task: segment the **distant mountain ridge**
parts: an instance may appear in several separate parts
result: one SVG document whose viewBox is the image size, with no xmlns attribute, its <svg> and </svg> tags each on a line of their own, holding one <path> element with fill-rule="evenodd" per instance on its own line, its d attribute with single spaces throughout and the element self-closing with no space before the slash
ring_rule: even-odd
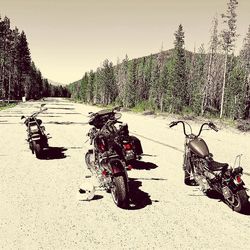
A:
<svg viewBox="0 0 250 250">
<path fill-rule="evenodd" d="M 134 61 L 138 61 L 143 59 L 146 60 L 150 57 L 151 57 L 155 60 L 159 55 L 161 52 L 165 60 L 173 55 L 174 51 L 173 47 L 172 49 L 165 50 L 154 53 L 152 53 L 148 55 L 135 58 L 132 58 L 127 61 L 129 62 Z M 186 50 L 185 49 L 185 53 L 187 58 L 191 58 L 194 53 L 195 52 L 193 52 Z M 82 79 L 82 78 L 80 79 L 70 83 L 64 85 L 75 84 L 80 84 Z M 117 64 L 113 64 L 114 69 L 118 66 Z M 200 54 L 196 52 L 195 54 L 199 55 L 197 54 Z M 95 73 L 97 69 L 95 69 L 94 71 Z M 85 71 L 84 73 L 83 71 L 83 77 L 84 75 Z M 91 71 L 87 71 L 85 72 L 89 72 Z M 123 62 L 119 63 L 122 64 L 122 63 Z"/>
<path fill-rule="evenodd" d="M 56 86 L 65 86 L 66 84 L 53 81 L 53 80 L 48 79 L 49 84 Z"/>
</svg>

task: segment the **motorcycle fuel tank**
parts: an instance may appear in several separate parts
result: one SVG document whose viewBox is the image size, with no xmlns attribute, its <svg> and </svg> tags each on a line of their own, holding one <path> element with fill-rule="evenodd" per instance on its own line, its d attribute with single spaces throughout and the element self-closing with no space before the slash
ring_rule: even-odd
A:
<svg viewBox="0 0 250 250">
<path fill-rule="evenodd" d="M 189 142 L 188 145 L 192 152 L 203 158 L 209 155 L 209 150 L 207 145 L 203 139 L 199 138 L 195 138 L 195 139 Z"/>
</svg>

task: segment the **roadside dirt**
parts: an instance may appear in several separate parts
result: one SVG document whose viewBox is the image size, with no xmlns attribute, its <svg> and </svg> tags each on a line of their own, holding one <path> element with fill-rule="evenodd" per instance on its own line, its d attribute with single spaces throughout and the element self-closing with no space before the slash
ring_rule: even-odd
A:
<svg viewBox="0 0 250 250">
<path fill-rule="evenodd" d="M 53 137 L 48 141 L 52 151 L 49 158 L 42 160 L 36 159 L 29 149 L 26 140 L 26 129 L 19 117 L 23 114 L 30 114 L 39 109 L 40 102 L 32 102 L 22 103 L 13 108 L 0 112 L 0 131 L 1 135 L 0 146 L 0 249 L 7 249 L 247 249 L 250 244 L 250 211 L 245 215 L 234 212 L 220 200 L 208 198 L 196 187 L 185 186 L 183 182 L 183 173 L 182 168 L 184 135 L 180 126 L 169 129 L 170 118 L 146 116 L 123 112 L 122 121 L 128 123 L 130 131 L 140 139 L 145 153 L 152 156 L 144 156 L 141 164 L 129 172 L 132 197 L 136 205 L 133 209 L 127 210 L 117 208 L 113 202 L 110 194 L 97 190 L 94 199 L 90 201 L 83 201 L 82 196 L 78 194 L 79 187 L 86 185 L 90 181 L 84 177 L 89 174 L 85 166 L 84 155 L 89 146 L 86 135 L 90 127 L 87 123 L 87 115 L 89 111 L 96 112 L 98 108 L 69 102 L 65 99 L 45 99 L 47 111 L 40 116 L 45 126 L 46 130 Z M 210 130 L 204 131 L 202 136 L 206 141 L 216 160 L 233 165 L 236 154 L 243 154 L 242 163 L 244 170 L 243 178 L 247 187 L 250 187 L 250 134 L 238 132 L 232 129 L 222 129 L 217 133 Z M 199 128 L 199 123 L 190 122 L 196 132 Z"/>
</svg>

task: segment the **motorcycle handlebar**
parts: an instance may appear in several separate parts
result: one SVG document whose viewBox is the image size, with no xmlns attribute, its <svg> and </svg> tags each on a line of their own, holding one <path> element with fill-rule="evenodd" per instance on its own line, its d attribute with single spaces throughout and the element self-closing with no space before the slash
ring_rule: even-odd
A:
<svg viewBox="0 0 250 250">
<path fill-rule="evenodd" d="M 47 108 L 43 108 L 45 109 L 42 109 L 39 111 L 32 114 L 31 117 L 34 117 L 43 112 L 47 110 Z"/>
<path fill-rule="evenodd" d="M 206 125 L 210 128 L 217 132 L 218 132 L 218 129 L 213 122 L 208 122 L 210 123 L 203 123 L 197 136 L 199 136 L 200 135 L 202 130 L 205 125 Z"/>
<path fill-rule="evenodd" d="M 122 107 L 123 106 L 117 106 L 113 108 L 113 111 L 120 111 Z"/>
<path fill-rule="evenodd" d="M 187 136 L 189 135 L 186 133 L 185 124 L 183 121 L 174 121 L 170 123 L 169 126 L 170 128 L 177 125 L 178 123 L 182 123 L 183 127 L 183 131 L 186 137 Z"/>
<path fill-rule="evenodd" d="M 217 132 L 218 132 L 218 129 L 214 123 L 210 122 L 209 121 L 208 125 L 210 128 Z"/>
<path fill-rule="evenodd" d="M 169 125 L 170 128 L 172 128 L 172 127 L 177 125 L 177 123 L 175 122 L 171 122 Z"/>
<path fill-rule="evenodd" d="M 203 123 L 200 128 L 199 132 L 197 136 L 198 137 L 200 136 L 201 132 L 202 131 L 204 126 L 207 125 L 212 129 L 217 132 L 218 132 L 218 129 L 214 123 L 210 122 L 208 123 Z M 177 125 L 178 123 L 182 123 L 183 127 L 183 131 L 185 135 L 186 136 L 188 137 L 189 136 L 186 132 L 185 126 L 185 122 L 181 121 L 174 121 L 170 123 L 169 126 L 170 128 Z M 187 123 L 190 126 L 191 132 L 192 135 L 192 130 L 191 126 Z"/>
</svg>

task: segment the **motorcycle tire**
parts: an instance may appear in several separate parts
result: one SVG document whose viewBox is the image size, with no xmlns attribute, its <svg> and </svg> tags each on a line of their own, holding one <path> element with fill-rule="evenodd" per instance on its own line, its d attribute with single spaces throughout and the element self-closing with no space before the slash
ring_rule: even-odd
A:
<svg viewBox="0 0 250 250">
<path fill-rule="evenodd" d="M 35 153 L 36 157 L 36 158 L 41 159 L 42 157 L 42 148 L 40 144 L 35 141 L 32 142 L 33 146 L 33 149 Z"/>
<path fill-rule="evenodd" d="M 188 164 L 185 160 L 184 168 L 183 166 L 184 172 L 184 184 L 190 186 L 198 186 L 198 185 L 194 179 L 192 178 L 191 177 L 192 170 L 190 164 Z"/>
<path fill-rule="evenodd" d="M 91 163 L 90 158 L 93 153 L 94 152 L 89 150 L 85 155 L 85 162 L 87 166 L 87 167 L 92 173 L 92 169 L 93 167 Z"/>
<path fill-rule="evenodd" d="M 33 143 L 31 142 L 29 142 L 29 147 L 32 153 L 33 155 L 34 153 Z"/>
<path fill-rule="evenodd" d="M 123 175 L 113 176 L 113 186 L 111 189 L 111 194 L 114 202 L 118 207 L 123 208 L 127 208 L 128 204 L 128 191 L 127 186 L 125 182 L 125 178 Z"/>
<path fill-rule="evenodd" d="M 239 212 L 244 212 L 249 204 L 248 198 L 249 198 L 247 194 L 245 189 L 240 189 L 242 190 L 237 191 L 233 196 L 227 199 L 226 200 L 227 204 L 228 202 L 230 206 L 231 206 L 234 211 Z"/>
</svg>

